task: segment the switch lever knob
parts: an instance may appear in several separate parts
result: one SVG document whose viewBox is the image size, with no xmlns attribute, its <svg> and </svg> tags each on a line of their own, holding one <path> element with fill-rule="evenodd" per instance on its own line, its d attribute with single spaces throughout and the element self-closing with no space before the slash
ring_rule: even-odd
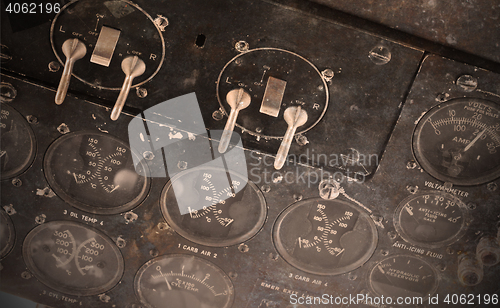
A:
<svg viewBox="0 0 500 308">
<path fill-rule="evenodd" d="M 74 62 L 84 57 L 87 51 L 85 44 L 81 41 L 76 38 L 72 38 L 74 39 L 69 39 L 64 42 L 62 47 L 62 51 L 66 58 L 64 69 L 57 91 L 55 99 L 55 103 L 59 105 L 62 104 L 66 96 L 73 68 Z"/>
<path fill-rule="evenodd" d="M 287 123 L 288 127 L 282 142 L 279 148 L 274 164 L 274 168 L 278 170 L 282 168 L 283 166 L 289 151 L 293 137 L 297 128 L 303 125 L 307 122 L 308 116 L 306 111 L 302 110 L 300 106 L 296 107 L 288 107 L 284 112 L 284 119 Z"/>
<path fill-rule="evenodd" d="M 117 120 L 122 110 L 131 87 L 133 79 L 141 75 L 145 72 L 146 68 L 145 62 L 137 56 L 129 56 L 122 61 L 121 66 L 122 70 L 126 76 L 119 95 L 113 109 L 111 114 L 111 118 L 113 121 Z"/>
<path fill-rule="evenodd" d="M 251 97 L 244 89 L 240 88 L 232 90 L 227 94 L 226 99 L 231 108 L 231 110 L 222 135 L 218 149 L 219 153 L 223 153 L 227 150 L 232 134 L 239 111 L 248 107 L 251 102 Z"/>
</svg>

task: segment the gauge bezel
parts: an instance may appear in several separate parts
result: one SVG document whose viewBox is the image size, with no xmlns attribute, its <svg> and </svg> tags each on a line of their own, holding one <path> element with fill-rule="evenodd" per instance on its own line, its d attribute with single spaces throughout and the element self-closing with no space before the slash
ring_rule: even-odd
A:
<svg viewBox="0 0 500 308">
<path fill-rule="evenodd" d="M 139 298 L 140 302 L 147 306 L 149 308 L 154 308 L 145 300 L 141 290 L 140 282 L 144 273 L 152 266 L 156 263 L 164 259 L 174 258 L 185 259 L 189 258 L 203 264 L 211 269 L 215 272 L 218 273 L 225 284 L 228 290 L 230 291 L 229 298 L 225 306 L 217 308 L 227 308 L 232 307 L 234 300 L 234 286 L 231 280 L 225 272 L 221 268 L 209 261 L 203 258 L 192 255 L 184 254 L 166 254 L 155 258 L 148 261 L 142 265 L 136 273 L 134 279 L 134 290 L 137 297 Z"/>
<path fill-rule="evenodd" d="M 176 181 L 184 175 L 193 172 L 200 172 L 208 170 L 213 170 L 217 172 L 227 172 L 241 179 L 247 178 L 238 173 L 230 170 L 226 170 L 214 167 L 196 167 L 177 174 L 169 180 L 162 190 L 160 201 L 160 207 L 164 218 L 169 226 L 177 233 L 186 239 L 198 244 L 213 247 L 224 247 L 236 245 L 246 241 L 254 237 L 262 230 L 267 218 L 267 204 L 263 194 L 254 182 L 249 179 L 245 180 L 247 185 L 257 194 L 260 202 L 261 212 L 256 224 L 250 231 L 239 237 L 228 240 L 212 239 L 208 237 L 201 237 L 191 234 L 183 229 L 182 227 L 173 220 L 168 210 L 168 205 L 166 202 L 167 195 L 172 186 L 172 182 Z"/>
<path fill-rule="evenodd" d="M 421 191 L 414 195 L 410 195 L 401 201 L 395 211 L 393 217 L 394 227 L 399 236 L 405 241 L 414 245 L 429 248 L 438 248 L 450 245 L 458 241 L 466 233 L 471 221 L 469 212 L 465 203 L 458 198 L 451 194 L 446 192 L 430 190 L 424 190 L 426 191 Z M 459 231 L 454 236 L 442 241 L 429 243 L 420 241 L 412 238 L 404 229 L 400 221 L 400 216 L 406 204 L 425 195 L 439 195 L 454 201 L 461 211 L 463 218 L 462 224 Z"/>
<path fill-rule="evenodd" d="M 137 159 L 137 160 L 144 171 L 146 175 L 137 175 L 144 177 L 144 184 L 141 193 L 132 200 L 124 204 L 118 205 L 112 208 L 97 208 L 91 204 L 87 204 L 72 198 L 65 190 L 60 187 L 51 171 L 52 169 L 50 164 L 56 148 L 67 140 L 75 137 L 87 135 L 94 135 L 103 138 L 109 138 L 118 143 L 129 150 L 130 154 L 139 157 L 132 149 L 129 145 L 120 139 L 114 136 L 100 132 L 88 130 L 72 132 L 63 135 L 56 139 L 50 144 L 45 153 L 43 162 L 45 178 L 55 193 L 64 201 L 68 203 L 72 206 L 83 211 L 95 214 L 108 215 L 123 213 L 140 205 L 148 195 L 151 187 L 151 181 L 149 177 L 149 169 L 144 160 Z"/>
<path fill-rule="evenodd" d="M 375 251 L 378 243 L 378 231 L 375 224 L 368 214 L 359 209 L 356 205 L 346 201 L 335 199 L 326 200 L 319 198 L 314 198 L 310 199 L 306 199 L 292 204 L 283 210 L 279 215 L 274 223 L 272 233 L 273 243 L 279 253 L 285 261 L 295 268 L 312 274 L 321 275 L 340 275 L 354 270 L 360 267 L 370 259 Z M 319 202 L 326 203 L 330 202 L 335 203 L 340 203 L 347 206 L 360 214 L 358 219 L 365 219 L 368 223 L 372 235 L 369 240 L 370 246 L 366 251 L 363 256 L 354 262 L 342 267 L 330 269 L 324 268 L 315 270 L 314 268 L 310 267 L 308 269 L 307 264 L 299 261 L 287 252 L 287 248 L 282 243 L 279 233 L 282 224 L 287 215 L 299 207 L 312 202 Z M 334 206 L 332 203 L 330 206 Z"/>
<path fill-rule="evenodd" d="M 45 222 L 44 224 L 37 226 L 30 230 L 23 241 L 22 250 L 23 258 L 26 265 L 29 270 L 40 282 L 49 287 L 60 292 L 77 296 L 83 296 L 96 295 L 108 291 L 116 286 L 121 280 L 124 274 L 124 259 L 120 250 L 111 238 L 99 230 L 85 224 L 71 221 L 61 220 L 57 220 L 55 221 Z M 85 229 L 99 235 L 108 245 L 114 253 L 117 258 L 117 268 L 115 277 L 104 285 L 98 287 L 85 289 L 73 287 L 45 278 L 46 274 L 40 271 L 30 256 L 30 245 L 33 238 L 39 234 L 39 232 L 44 230 L 55 224 L 76 226 L 76 228 Z"/>
<path fill-rule="evenodd" d="M 464 97 L 462 98 L 457 98 L 451 99 L 443 103 L 438 104 L 427 110 L 423 116 L 417 120 L 418 122 L 414 129 L 412 136 L 412 152 L 415 159 L 428 174 L 437 179 L 444 182 L 449 182 L 455 185 L 468 186 L 480 185 L 494 180 L 500 177 L 500 166 L 496 166 L 496 170 L 492 169 L 492 171 L 484 175 L 473 178 L 468 178 L 462 179 L 446 175 L 436 170 L 427 158 L 420 146 L 421 143 L 424 138 L 422 131 L 427 122 L 427 120 L 443 109 L 456 104 L 462 104 L 468 102 L 478 102 L 487 105 L 492 105 L 495 109 L 500 111 L 500 105 L 492 101 L 480 98 L 468 97 Z"/>
</svg>

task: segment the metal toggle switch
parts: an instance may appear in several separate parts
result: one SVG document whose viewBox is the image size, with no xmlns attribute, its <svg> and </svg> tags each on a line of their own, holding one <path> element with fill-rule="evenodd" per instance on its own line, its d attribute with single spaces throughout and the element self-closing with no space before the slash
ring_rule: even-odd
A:
<svg viewBox="0 0 500 308">
<path fill-rule="evenodd" d="M 232 134 L 239 111 L 246 108 L 250 105 L 251 101 L 251 97 L 243 88 L 231 90 L 227 95 L 226 99 L 231 108 L 231 110 L 222 135 L 218 149 L 219 153 L 223 153 L 227 150 Z"/>
<path fill-rule="evenodd" d="M 293 137 L 297 128 L 303 125 L 307 122 L 308 117 L 307 112 L 299 106 L 297 107 L 288 107 L 284 112 L 284 118 L 288 125 L 285 135 L 281 144 L 278 151 L 274 164 L 275 169 L 279 170 L 283 167 L 284 163 L 289 151 Z"/>
<path fill-rule="evenodd" d="M 121 67 L 126 76 L 119 95 L 111 114 L 111 120 L 117 120 L 122 110 L 131 87 L 134 78 L 140 76 L 145 72 L 146 68 L 145 62 L 137 56 L 129 56 L 122 61 Z"/>
<path fill-rule="evenodd" d="M 111 60 L 119 38 L 121 31 L 106 26 L 102 26 L 98 39 L 91 57 L 91 62 L 104 66 L 109 67 Z"/>
<path fill-rule="evenodd" d="M 85 44 L 76 38 L 66 40 L 63 44 L 62 50 L 66 58 L 65 66 L 57 91 L 55 99 L 55 103 L 59 105 L 62 104 L 66 96 L 69 85 L 70 79 L 72 73 L 74 62 L 84 57 L 87 51 Z"/>
</svg>

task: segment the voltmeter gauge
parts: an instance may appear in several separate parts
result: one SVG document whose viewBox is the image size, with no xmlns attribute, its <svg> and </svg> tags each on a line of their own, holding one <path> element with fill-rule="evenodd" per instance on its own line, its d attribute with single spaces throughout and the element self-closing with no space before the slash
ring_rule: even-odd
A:
<svg viewBox="0 0 500 308">
<path fill-rule="evenodd" d="M 35 154 L 36 146 L 34 133 L 28 123 L 21 114 L 5 103 L 1 103 L 1 117 L 0 121 L 1 131 L 0 154 L 0 172 L 2 180 L 11 178 L 17 176 L 25 171 L 32 164 Z"/>
<path fill-rule="evenodd" d="M 118 283 L 122 276 L 124 269 L 123 257 L 115 244 L 109 237 L 94 229 L 79 223 L 67 221 L 53 221 L 41 225 L 35 228 L 26 236 L 23 246 L 23 257 L 28 268 L 39 281 L 58 291 L 68 294 L 80 296 L 94 295 L 108 291 Z"/>
<path fill-rule="evenodd" d="M 175 176 L 168 182 L 163 191 L 160 200 L 162 213 L 168 224 L 179 234 L 189 240 L 204 245 L 218 247 L 234 245 L 245 241 L 251 238 L 260 230 L 264 223 L 267 215 L 267 207 L 262 193 L 253 182 L 233 172 L 215 168 L 193 168 Z"/>
<path fill-rule="evenodd" d="M 11 250 L 14 244 L 15 240 L 15 231 L 13 223 L 9 216 L 2 210 L 0 208 L 0 259 L 3 259 Z"/>
<path fill-rule="evenodd" d="M 142 266 L 137 273 L 134 281 L 135 291 L 141 302 L 148 308 L 158 308 L 166 306 L 176 308 L 228 308 L 232 305 L 234 294 L 234 289 L 232 283 L 227 275 L 223 271 L 213 264 L 203 259 L 194 256 L 173 254 L 161 256 L 149 261 Z"/>
<path fill-rule="evenodd" d="M 371 257 L 377 245 L 378 235 L 374 222 L 366 213 L 362 212 L 353 204 L 340 200 L 309 199 L 292 204 L 280 214 L 275 224 L 273 232 L 274 243 L 281 256 L 289 263 L 295 267 L 306 272 L 319 275 L 336 275 L 351 271 L 361 266 Z"/>
<path fill-rule="evenodd" d="M 461 98 L 448 101 L 429 110 L 420 120 L 415 129 L 413 136 L 413 151 L 416 158 L 424 170 L 434 177 L 445 182 L 450 182 L 456 185 L 479 185 L 494 180 L 500 176 L 500 105 L 487 100 L 475 98 Z"/>
<path fill-rule="evenodd" d="M 438 287 L 439 281 L 439 277 L 435 268 L 419 257 L 407 255 L 396 255 L 385 259 L 376 264 L 370 273 L 369 280 L 370 289 L 378 296 L 390 297 L 395 304 L 398 297 L 404 298 L 421 297 L 425 303 L 427 297 L 434 294 Z M 401 303 L 408 305 L 415 305 L 415 303 Z"/>
<path fill-rule="evenodd" d="M 307 114 L 307 122 L 298 128 L 296 134 L 301 134 L 311 129 L 321 120 L 327 109 L 329 98 L 328 86 L 318 69 L 304 57 L 290 51 L 274 48 L 256 48 L 240 54 L 229 61 L 220 73 L 217 84 L 217 96 L 221 107 L 228 116 L 231 108 L 226 99 L 227 93 L 237 88 L 243 88 L 251 97 L 251 103 L 247 108 L 240 110 L 235 124 L 252 135 L 268 138 L 283 138 L 288 126 L 284 118 L 284 112 L 287 107 L 300 106 Z"/>
<path fill-rule="evenodd" d="M 433 192 L 423 192 L 416 195 L 412 195 L 401 202 L 395 212 L 394 219 L 395 229 L 402 238 L 412 244 L 432 248 L 443 247 L 459 240 L 466 230 L 470 222 L 468 211 L 465 204 L 460 200 L 452 195 L 444 192 Z"/>
<path fill-rule="evenodd" d="M 136 207 L 145 197 L 150 187 L 150 179 L 139 174 L 148 174 L 147 166 L 141 162 L 134 169 L 133 154 L 127 144 L 120 140 L 107 134 L 95 132 L 83 131 L 64 135 L 52 143 L 46 153 L 44 160 L 44 171 L 49 184 L 57 195 L 73 206 L 84 211 L 99 214 L 114 214 L 126 211 Z"/>
</svg>

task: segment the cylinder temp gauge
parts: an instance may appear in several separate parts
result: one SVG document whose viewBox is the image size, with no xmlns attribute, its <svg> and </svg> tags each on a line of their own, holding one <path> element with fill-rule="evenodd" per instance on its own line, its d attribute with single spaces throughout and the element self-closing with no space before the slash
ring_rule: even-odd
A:
<svg viewBox="0 0 500 308">
<path fill-rule="evenodd" d="M 140 268 L 136 275 L 134 283 L 136 293 L 142 303 L 149 308 L 171 307 L 176 308 L 227 308 L 231 307 L 234 296 L 234 289 L 231 280 L 223 271 L 213 264 L 198 257 L 185 255 L 174 255 L 161 256 L 149 261 Z"/>
<path fill-rule="evenodd" d="M 23 256 L 28 268 L 36 278 L 46 285 L 58 291 L 68 294 L 80 296 L 94 295 L 108 291 L 118 283 L 122 276 L 124 269 L 123 258 L 118 248 L 110 238 L 96 230 L 83 224 L 67 221 L 53 221 L 41 225 L 35 228 L 26 236 L 23 246 Z"/>
<path fill-rule="evenodd" d="M 462 98 L 450 100 L 433 108 L 424 115 L 417 124 L 413 136 L 413 151 L 416 158 L 424 170 L 434 177 L 445 182 L 450 182 L 457 185 L 477 185 L 489 182 L 500 176 L 500 105 L 487 100 L 475 98 Z"/>
<path fill-rule="evenodd" d="M 401 202 L 395 212 L 394 217 L 395 228 L 399 235 L 405 240 L 413 244 L 431 248 L 443 247 L 457 241 L 465 232 L 470 222 L 468 211 L 465 204 L 460 200 L 452 195 L 444 192 L 435 192 L 433 191 L 410 196 Z"/>
<path fill-rule="evenodd" d="M 273 232 L 274 243 L 281 256 L 290 264 L 303 271 L 319 275 L 334 275 L 349 272 L 363 265 L 372 255 L 377 245 L 378 235 L 374 222 L 366 213 L 362 212 L 353 204 L 339 200 L 309 199 L 293 204 L 282 212 L 276 221 Z"/>
<path fill-rule="evenodd" d="M 84 211 L 99 214 L 114 214 L 130 210 L 139 204 L 145 197 L 149 189 L 150 181 L 145 175 L 149 174 L 146 165 L 141 163 L 134 168 L 132 153 L 127 144 L 120 140 L 107 134 L 87 131 L 65 134 L 53 142 L 47 151 L 44 160 L 44 171 L 49 184 L 57 195 L 73 206 Z"/>
</svg>

